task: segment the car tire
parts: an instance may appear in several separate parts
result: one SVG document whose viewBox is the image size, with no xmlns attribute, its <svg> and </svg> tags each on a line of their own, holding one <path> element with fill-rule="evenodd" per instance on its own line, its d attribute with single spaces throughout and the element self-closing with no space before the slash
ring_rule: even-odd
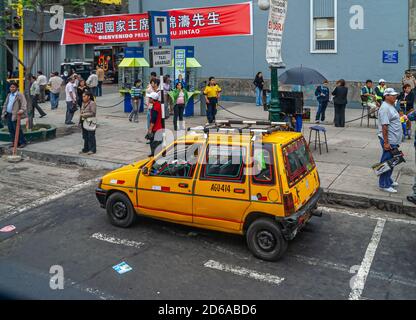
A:
<svg viewBox="0 0 416 320">
<path fill-rule="evenodd" d="M 259 218 L 250 225 L 246 234 L 247 245 L 254 256 L 267 261 L 278 261 L 285 253 L 288 246 L 288 241 L 284 237 L 280 227 L 272 219 L 264 218 Z"/>
<path fill-rule="evenodd" d="M 136 218 L 136 213 L 130 200 L 126 195 L 120 192 L 112 193 L 108 198 L 106 202 L 106 209 L 108 217 L 111 223 L 112 224 L 118 227 L 125 228 L 129 227 L 135 222 Z"/>
</svg>

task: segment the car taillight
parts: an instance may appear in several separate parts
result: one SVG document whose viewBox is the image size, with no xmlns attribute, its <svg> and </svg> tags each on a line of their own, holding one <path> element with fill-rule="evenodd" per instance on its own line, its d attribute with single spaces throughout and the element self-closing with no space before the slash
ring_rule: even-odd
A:
<svg viewBox="0 0 416 320">
<path fill-rule="evenodd" d="M 103 180 L 101 179 L 100 179 L 98 184 L 98 188 L 101 189 Z"/>
<path fill-rule="evenodd" d="M 290 194 L 284 194 L 283 197 L 284 208 L 285 212 L 285 216 L 289 216 L 295 213 L 295 206 L 292 193 L 288 193 Z"/>
</svg>

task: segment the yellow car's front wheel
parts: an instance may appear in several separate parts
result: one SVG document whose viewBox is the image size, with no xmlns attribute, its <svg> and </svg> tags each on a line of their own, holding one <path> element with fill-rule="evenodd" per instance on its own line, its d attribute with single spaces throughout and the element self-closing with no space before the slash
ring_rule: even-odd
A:
<svg viewBox="0 0 416 320">
<path fill-rule="evenodd" d="M 136 216 L 132 203 L 126 195 L 120 192 L 115 192 L 109 196 L 107 200 L 106 205 L 107 214 L 109 219 L 112 224 L 118 227 L 127 228 L 131 226 L 135 222 Z"/>
</svg>

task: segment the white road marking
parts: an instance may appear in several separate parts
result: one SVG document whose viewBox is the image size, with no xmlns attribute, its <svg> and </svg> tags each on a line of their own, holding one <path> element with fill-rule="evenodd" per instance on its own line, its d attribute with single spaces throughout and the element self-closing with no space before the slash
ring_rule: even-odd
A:
<svg viewBox="0 0 416 320">
<path fill-rule="evenodd" d="M 130 247 L 141 248 L 144 244 L 145 243 L 139 242 L 123 239 L 121 239 L 113 237 L 100 233 L 96 233 L 91 236 L 91 237 L 98 240 L 103 241 L 114 244 L 118 245 L 122 245 Z"/>
<path fill-rule="evenodd" d="M 393 218 L 383 215 L 376 216 L 369 213 L 358 213 L 348 210 L 335 208 L 325 207 L 320 207 L 318 208 L 324 211 L 324 213 L 333 214 L 343 214 L 355 217 L 362 218 L 366 218 L 374 220 L 378 220 L 381 218 L 389 222 L 400 223 L 402 223 L 412 225 L 416 225 L 416 221 L 415 219 L 411 220 L 411 218 L 407 219 Z"/>
<path fill-rule="evenodd" d="M 43 198 L 37 200 L 27 205 L 24 205 L 13 209 L 4 214 L 0 216 L 0 221 L 5 220 L 13 216 L 38 207 L 64 197 L 71 194 L 79 191 L 85 188 L 98 182 L 98 179 L 92 179 L 76 185 L 56 192 Z"/>
<path fill-rule="evenodd" d="M 359 300 L 362 294 L 374 257 L 383 232 L 386 221 L 385 219 L 379 219 L 375 228 L 370 242 L 367 248 L 364 258 L 358 271 L 356 276 L 353 277 L 354 279 L 351 284 L 352 290 L 349 296 L 349 300 Z"/>
<path fill-rule="evenodd" d="M 205 267 L 226 272 L 229 272 L 241 276 L 254 279 L 260 281 L 266 282 L 278 285 L 284 281 L 284 279 L 277 276 L 266 273 L 262 273 L 241 267 L 224 264 L 216 261 L 210 260 L 204 264 Z"/>
</svg>

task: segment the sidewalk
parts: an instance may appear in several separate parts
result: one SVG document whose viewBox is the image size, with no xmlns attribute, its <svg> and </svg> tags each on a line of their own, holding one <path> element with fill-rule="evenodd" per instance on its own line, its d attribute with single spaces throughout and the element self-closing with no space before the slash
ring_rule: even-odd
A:
<svg viewBox="0 0 416 320">
<path fill-rule="evenodd" d="M 378 190 L 378 179 L 370 167 L 379 161 L 381 150 L 374 126 L 374 121 L 370 122 L 371 128 L 360 127 L 360 120 L 347 124 L 347 128 L 336 128 L 329 124 L 324 125 L 327 129 L 329 154 L 323 145 L 322 155 L 311 146 L 318 167 L 322 185 L 325 191 L 323 202 L 365 208 L 376 207 L 380 209 L 410 215 L 416 217 L 416 206 L 406 201 L 406 196 L 410 193 L 416 170 L 413 140 L 406 140 L 401 147 L 407 161 L 395 170 L 394 177 L 400 185 L 398 194 L 392 195 Z M 130 123 L 123 111 L 123 104 L 112 108 L 98 108 L 97 114 L 99 125 L 97 132 L 97 154 L 91 156 L 79 155 L 83 142 L 80 131 L 77 127 L 68 128 L 64 123 L 66 107 L 62 100 L 57 111 L 51 111 L 48 103 L 42 105 L 48 114 L 47 118 L 40 119 L 36 118 L 35 122 L 52 124 L 60 128 L 60 132 L 67 131 L 65 135 L 49 141 L 31 144 L 22 150 L 23 155 L 40 160 L 65 163 L 110 170 L 146 157 L 150 150 L 144 138 L 145 132 L 146 114 L 140 114 L 139 123 Z M 267 119 L 268 113 L 253 104 L 224 102 L 224 106 L 229 111 L 251 119 Z M 117 94 L 109 94 L 97 99 L 98 106 L 112 106 L 123 99 Z M 205 117 L 196 116 L 185 120 L 187 127 L 203 124 L 207 121 Z M 346 120 L 359 118 L 361 114 L 361 109 L 347 109 Z M 227 111 L 219 110 L 217 119 L 233 119 L 238 118 Z M 309 127 L 314 124 L 305 124 L 304 131 L 305 139 L 309 139 Z M 333 109 L 329 105 L 327 113 L 327 120 L 331 121 L 333 117 Z M 171 116 L 166 122 L 167 128 L 173 130 L 173 121 Z M 79 113 L 75 113 L 74 122 L 78 121 Z M 315 115 L 316 108 L 312 108 L 312 120 Z M 199 105 L 195 105 L 195 110 L 199 110 Z"/>
</svg>

